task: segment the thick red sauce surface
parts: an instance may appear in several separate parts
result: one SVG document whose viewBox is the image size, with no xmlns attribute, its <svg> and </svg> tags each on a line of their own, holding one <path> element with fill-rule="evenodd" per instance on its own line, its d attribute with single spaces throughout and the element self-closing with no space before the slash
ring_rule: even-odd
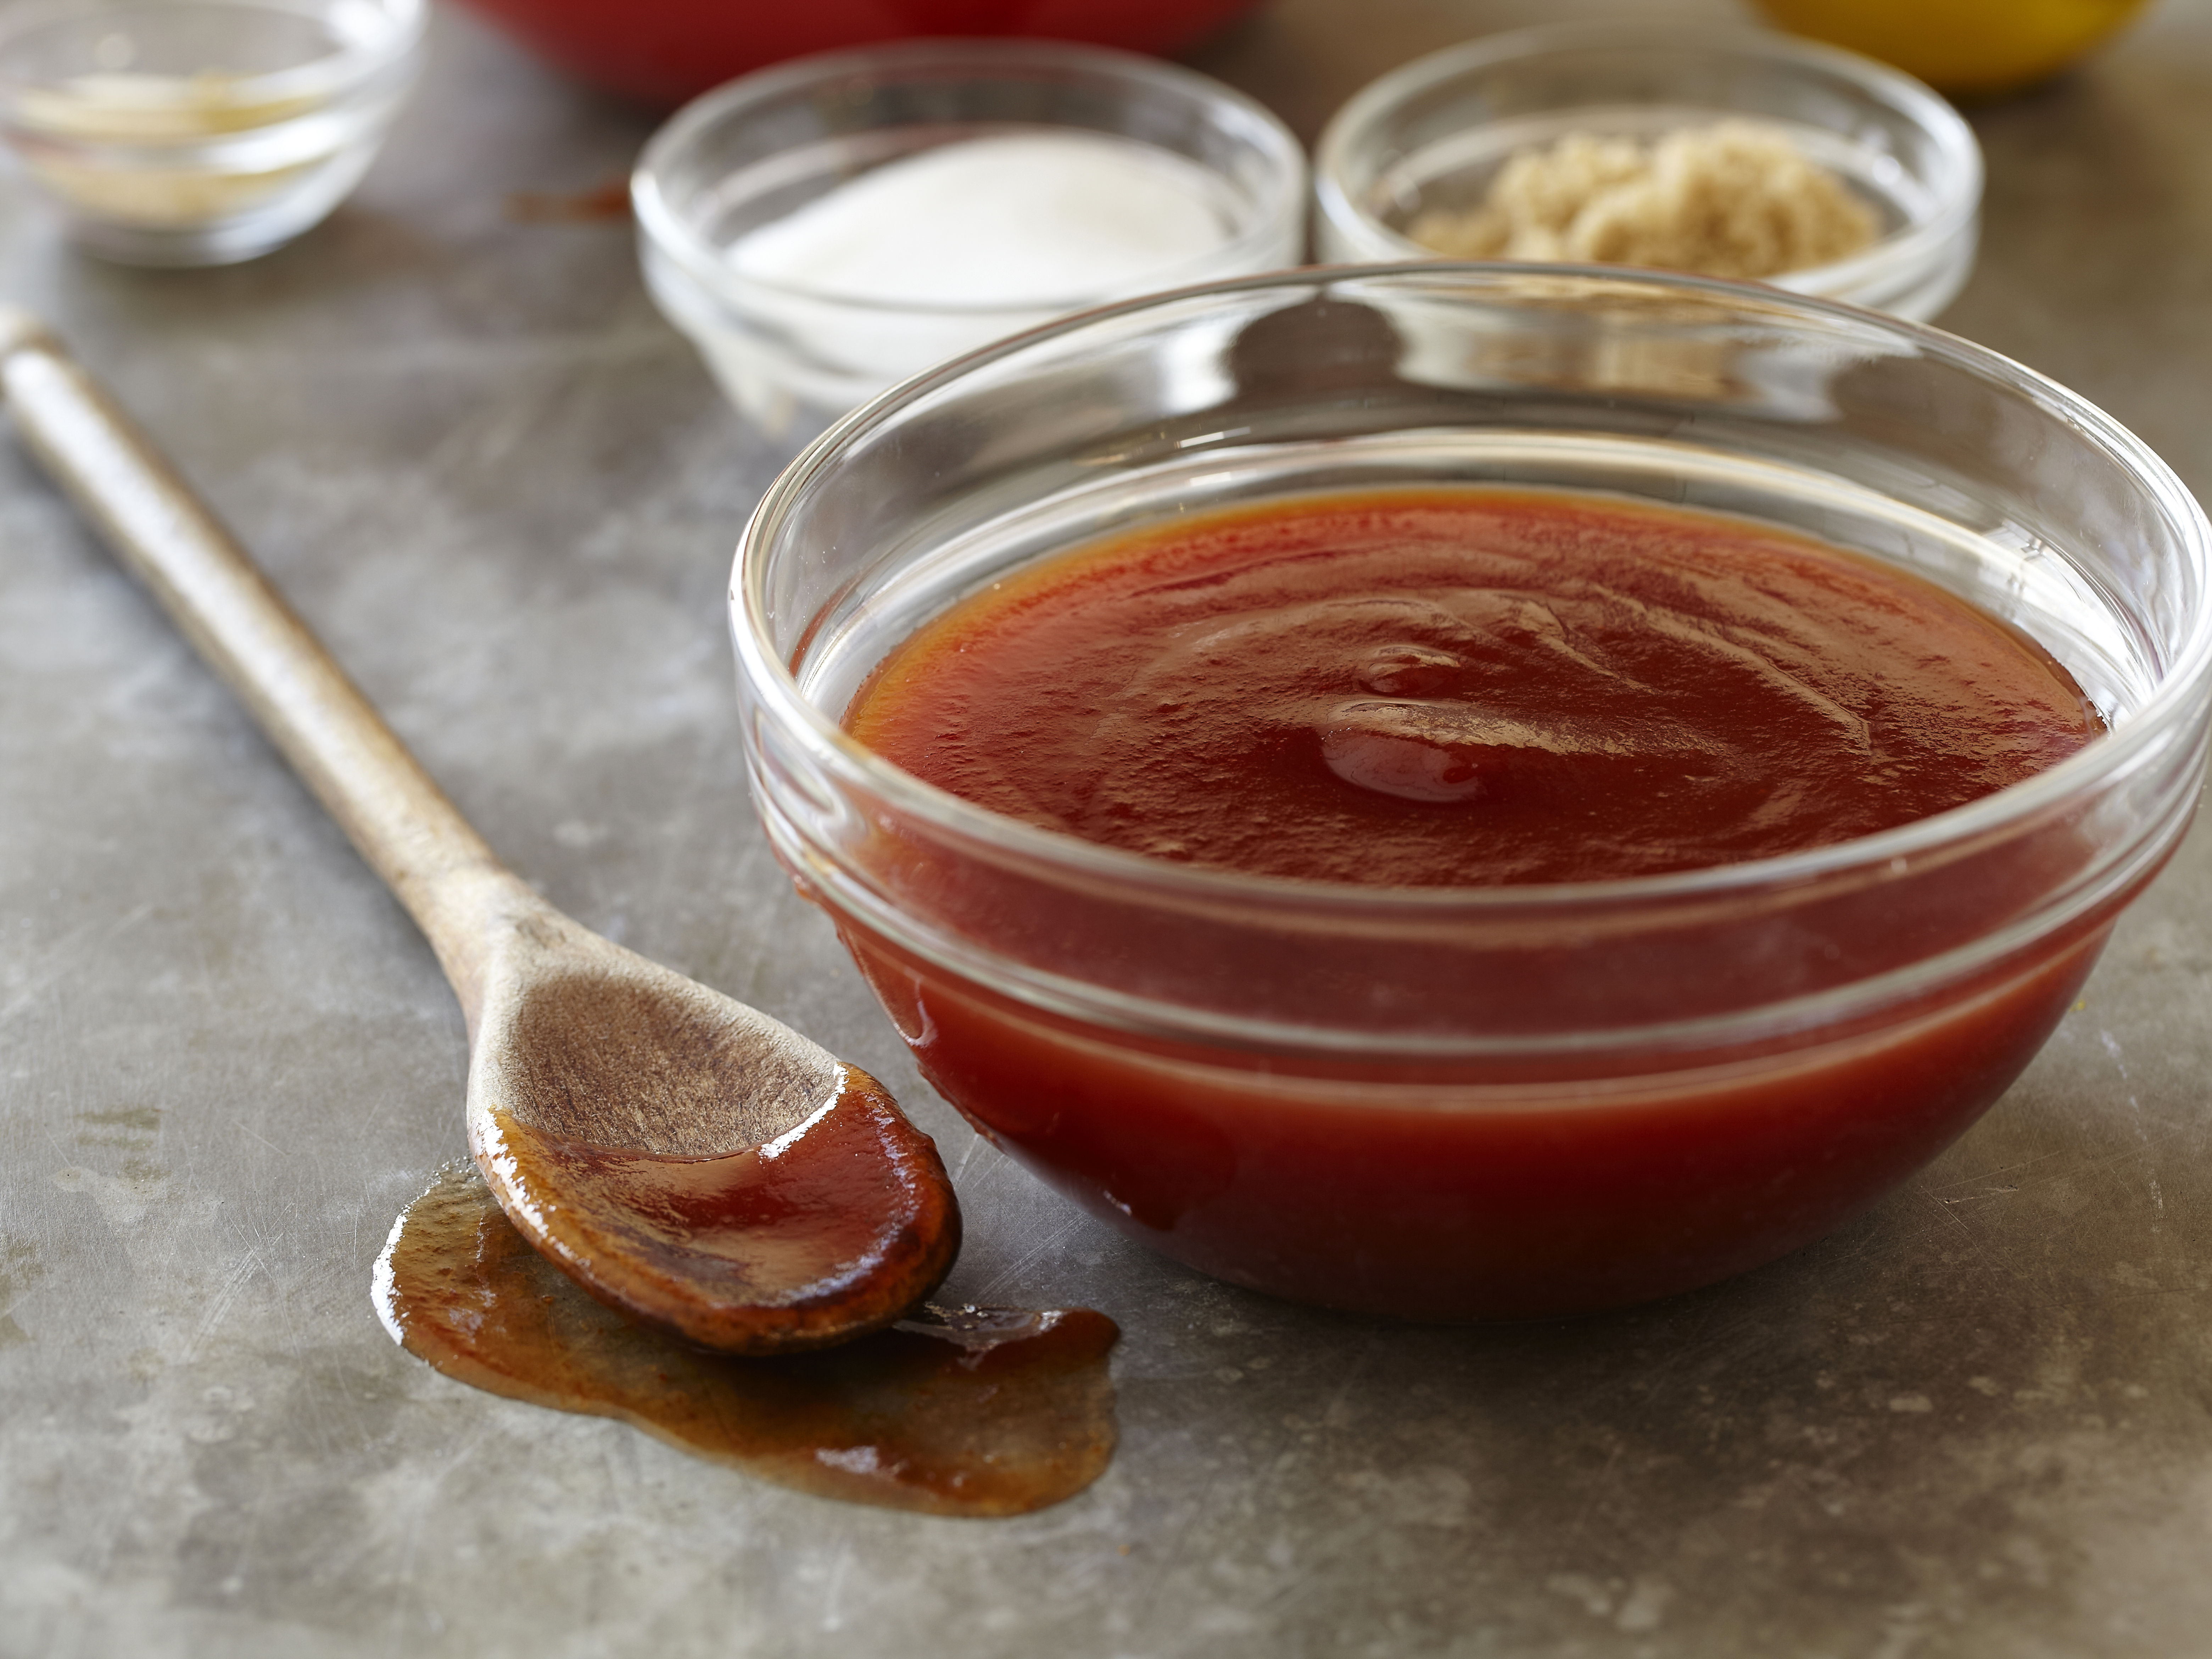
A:
<svg viewBox="0 0 2212 1659">
<path fill-rule="evenodd" d="M 1585 496 L 1431 489 L 1296 499 L 1147 531 L 1068 553 L 994 586 L 920 632 L 880 668 L 848 712 L 852 732 L 904 769 L 997 812 L 1139 854 L 1273 876 L 1383 884 L 1460 885 L 1607 879 L 1752 860 L 1866 835 L 1936 813 L 2015 782 L 2077 750 L 2101 725 L 2065 672 L 2032 642 L 1930 584 L 1869 559 L 1747 523 Z"/>
<path fill-rule="evenodd" d="M 1930 585 L 1866 558 L 1753 524 L 1590 496 L 1437 488 L 1292 499 L 1103 541 L 1046 561 L 954 607 L 884 661 L 848 712 L 850 730 L 903 769 L 1001 814 L 1134 853 L 1284 878 L 1419 886 L 1488 886 L 1641 876 L 1765 857 L 1865 835 L 1969 802 L 2073 754 L 2102 728 L 2075 684 L 2033 643 Z M 1357 1016 L 1381 977 L 1390 1018 L 1540 1037 L 1529 1060 L 1414 1062 L 1380 1039 L 1355 1063 L 1139 1037 L 1014 999 L 842 915 L 844 938 L 929 1078 L 982 1132 L 1097 1214 L 1194 1267 L 1261 1290 L 1366 1312 L 1439 1319 L 1536 1317 L 1621 1306 L 1725 1278 L 1819 1237 L 1907 1177 L 1985 1111 L 2030 1060 L 2079 990 L 2124 895 L 2001 956 L 1828 1025 L 1786 1023 L 1707 1051 L 1674 1045 L 1600 1063 L 1550 1034 L 1675 1019 L 1845 986 L 2002 931 L 2090 855 L 2075 826 L 2057 816 L 1813 908 L 1676 918 L 1662 935 L 1445 951 L 1413 975 L 1352 937 L 1211 933 L 1129 920 L 1081 890 L 1024 886 L 920 842 L 896 851 L 896 878 L 946 927 L 1030 949 L 1097 948 L 1103 982 L 1146 994 L 1212 964 L 1228 987 L 1217 1006 L 1265 983 L 1274 1019 Z"/>
</svg>

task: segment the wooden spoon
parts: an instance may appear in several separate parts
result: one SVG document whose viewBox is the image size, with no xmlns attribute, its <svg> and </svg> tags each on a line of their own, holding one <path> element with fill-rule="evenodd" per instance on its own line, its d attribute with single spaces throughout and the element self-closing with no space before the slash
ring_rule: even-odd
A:
<svg viewBox="0 0 2212 1659">
<path fill-rule="evenodd" d="M 32 316 L 0 306 L 0 386 L 23 438 L 249 710 L 426 934 L 459 1000 L 471 1037 L 466 1121 L 471 1149 L 506 1212 L 527 1238 L 593 1296 L 637 1318 L 716 1349 L 757 1354 L 825 1346 L 890 1323 L 937 1286 L 959 1248 L 957 1206 L 937 1152 L 872 1079 L 777 1022 L 598 937 L 550 906 L 499 861 L 212 514 L 117 405 Z"/>
</svg>

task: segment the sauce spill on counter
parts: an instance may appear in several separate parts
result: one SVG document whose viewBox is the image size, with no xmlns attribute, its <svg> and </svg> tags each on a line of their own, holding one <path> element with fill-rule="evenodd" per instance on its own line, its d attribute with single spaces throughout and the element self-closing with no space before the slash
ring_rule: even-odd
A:
<svg viewBox="0 0 2212 1659">
<path fill-rule="evenodd" d="M 472 1164 L 455 1162 L 399 1218 L 376 1267 L 375 1299 L 382 1320 L 401 1345 L 444 1374 L 487 1391 L 559 1410 L 617 1418 L 690 1453 L 817 1496 L 931 1513 L 983 1517 L 1024 1513 L 1073 1496 L 1103 1472 L 1115 1442 L 1114 1395 L 1106 1361 L 1119 1329 L 1091 1309 L 1028 1310 L 927 1306 L 894 1327 L 835 1348 L 776 1358 L 744 1358 L 703 1351 L 636 1324 L 592 1299 L 531 1247 L 507 1221 Z"/>
</svg>

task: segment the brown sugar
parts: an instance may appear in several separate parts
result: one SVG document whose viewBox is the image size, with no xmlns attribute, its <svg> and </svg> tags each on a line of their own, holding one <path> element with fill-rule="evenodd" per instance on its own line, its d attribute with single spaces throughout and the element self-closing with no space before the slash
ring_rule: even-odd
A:
<svg viewBox="0 0 2212 1659">
<path fill-rule="evenodd" d="M 1875 210 L 1829 171 L 1811 161 L 1780 130 L 1745 120 L 1668 132 L 1653 143 L 1578 131 L 1507 160 L 1480 206 L 1469 209 L 1434 208 L 1419 214 L 1406 228 L 1409 237 L 1448 258 L 1621 263 L 1729 278 L 1759 278 L 1827 264 L 1859 252 L 1875 240 L 1881 228 Z"/>
</svg>

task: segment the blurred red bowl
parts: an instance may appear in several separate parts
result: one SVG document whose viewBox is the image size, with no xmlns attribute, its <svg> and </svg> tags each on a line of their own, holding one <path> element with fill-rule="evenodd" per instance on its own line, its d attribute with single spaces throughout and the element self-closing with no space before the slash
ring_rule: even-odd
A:
<svg viewBox="0 0 2212 1659">
<path fill-rule="evenodd" d="M 1256 0 L 805 0 L 788 5 L 751 0 L 465 0 L 544 58 L 608 89 L 659 103 L 673 104 L 764 64 L 820 51 L 919 36 L 1029 36 L 1076 41 L 1165 55 L 1196 45 Z"/>
</svg>

